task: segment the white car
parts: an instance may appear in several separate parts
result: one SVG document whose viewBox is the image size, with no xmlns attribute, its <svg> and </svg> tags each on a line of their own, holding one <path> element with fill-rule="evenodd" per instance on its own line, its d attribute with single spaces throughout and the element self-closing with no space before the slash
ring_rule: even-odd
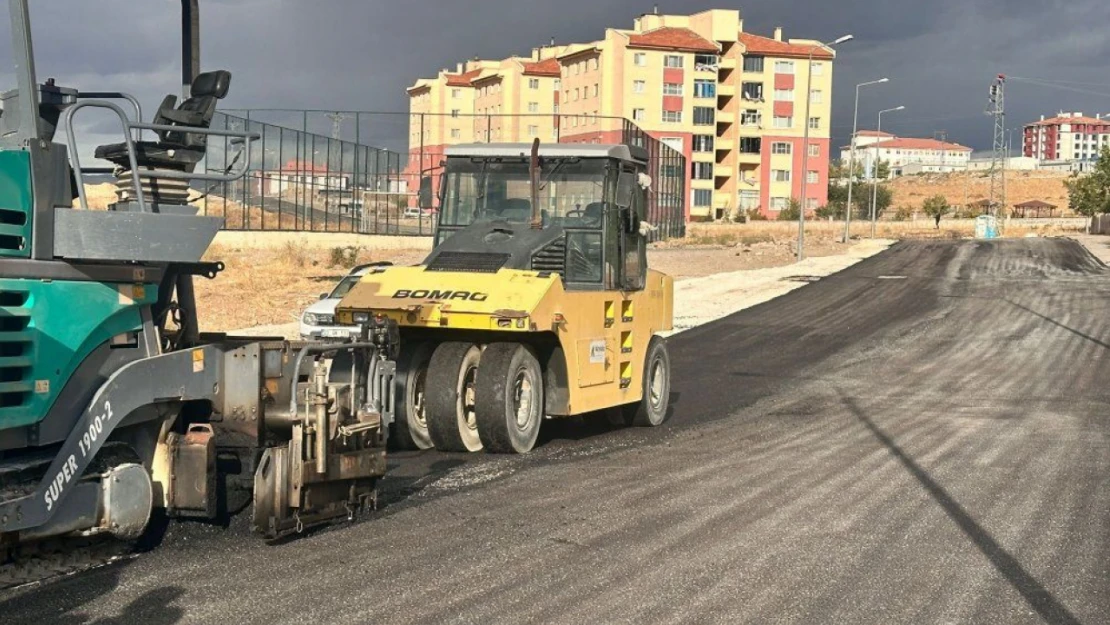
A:
<svg viewBox="0 0 1110 625">
<path fill-rule="evenodd" d="M 360 279 L 364 275 L 373 268 L 377 266 L 387 265 L 390 263 L 374 263 L 356 267 L 335 286 L 331 292 L 321 294 L 319 300 L 308 307 L 301 316 L 300 325 L 300 332 L 301 338 L 306 340 L 323 339 L 344 339 L 358 334 L 359 330 L 358 326 L 340 325 L 335 322 L 335 311 L 338 304 L 342 299 Z"/>
</svg>

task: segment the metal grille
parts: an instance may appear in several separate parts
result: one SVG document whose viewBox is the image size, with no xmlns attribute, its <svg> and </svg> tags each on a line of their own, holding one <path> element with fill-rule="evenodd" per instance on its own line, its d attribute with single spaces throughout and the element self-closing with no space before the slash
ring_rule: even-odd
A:
<svg viewBox="0 0 1110 625">
<path fill-rule="evenodd" d="M 509 254 L 484 253 L 479 252 L 440 252 L 427 267 L 428 271 L 495 273 L 511 258 Z"/>
<path fill-rule="evenodd" d="M 534 254 L 532 258 L 532 270 L 539 271 L 557 273 L 562 276 L 565 271 L 566 245 L 566 239 L 561 237 Z"/>
<path fill-rule="evenodd" d="M 33 382 L 27 379 L 32 365 L 33 335 L 28 328 L 31 317 L 31 312 L 27 305 L 29 300 L 29 295 L 26 291 L 0 290 L 0 410 L 22 406 L 26 403 L 33 389 Z"/>
</svg>

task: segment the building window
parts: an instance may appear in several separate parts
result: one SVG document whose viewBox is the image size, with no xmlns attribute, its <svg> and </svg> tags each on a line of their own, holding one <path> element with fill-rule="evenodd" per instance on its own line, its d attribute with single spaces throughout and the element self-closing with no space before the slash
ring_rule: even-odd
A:
<svg viewBox="0 0 1110 625">
<path fill-rule="evenodd" d="M 811 170 L 807 172 L 807 184 L 817 184 L 819 181 L 819 172 Z"/>
<path fill-rule="evenodd" d="M 560 91 L 561 89 L 561 79 L 556 78 L 554 81 L 553 86 L 553 90 L 556 91 Z"/>
<path fill-rule="evenodd" d="M 791 182 L 791 171 L 789 170 L 776 169 L 772 171 L 772 180 L 775 182 Z"/>
<path fill-rule="evenodd" d="M 812 75 L 817 76 L 824 76 L 824 63 L 818 62 L 812 62 L 811 67 Z"/>
<path fill-rule="evenodd" d="M 772 142 L 772 154 L 783 155 L 788 155 L 792 154 L 792 144 L 788 142 Z"/>
<path fill-rule="evenodd" d="M 695 106 L 693 109 L 693 121 L 694 125 L 712 125 L 715 121 L 715 115 L 716 109 L 713 107 L 705 107 Z"/>
<path fill-rule="evenodd" d="M 791 128 L 793 125 L 793 121 L 792 117 L 786 116 L 774 116 L 774 128 Z"/>
<path fill-rule="evenodd" d="M 776 89 L 774 97 L 776 101 L 794 101 L 794 93 L 793 89 Z"/>
<path fill-rule="evenodd" d="M 634 53 L 634 65 L 640 67 L 644 67 L 647 65 L 646 60 L 646 53 Z"/>
<path fill-rule="evenodd" d="M 528 125 L 528 137 L 534 137 L 538 136 L 538 126 L 534 125 Z"/>
<path fill-rule="evenodd" d="M 556 102 L 553 106 L 553 113 L 557 115 L 559 114 L 560 110 L 560 105 Z"/>
<path fill-rule="evenodd" d="M 714 135 L 693 135 L 692 150 L 695 152 L 712 152 L 714 148 Z"/>
<path fill-rule="evenodd" d="M 743 60 L 743 72 L 755 72 L 762 73 L 764 70 L 764 57 L 760 56 L 745 56 Z"/>
<path fill-rule="evenodd" d="M 775 73 L 780 74 L 794 74 L 794 61 L 775 61 Z"/>
<path fill-rule="evenodd" d="M 748 210 L 758 208 L 759 204 L 759 192 L 754 190 L 741 190 L 739 193 L 739 209 Z"/>
<path fill-rule="evenodd" d="M 809 147 L 809 157 L 820 157 L 820 146 L 816 144 L 811 144 Z"/>
<path fill-rule="evenodd" d="M 712 98 L 716 97 L 716 82 L 709 80 L 694 80 L 694 98 Z"/>
<path fill-rule="evenodd" d="M 819 117 L 810 117 L 809 120 L 809 129 L 819 129 L 821 121 Z"/>
<path fill-rule="evenodd" d="M 538 78 L 530 78 L 529 81 L 529 88 L 533 90 L 539 89 L 539 84 L 540 82 Z"/>
<path fill-rule="evenodd" d="M 823 103 L 823 92 L 820 90 L 810 90 L 810 99 L 812 103 Z"/>
<path fill-rule="evenodd" d="M 741 112 L 741 125 L 746 126 L 759 126 L 761 123 L 761 113 L 756 109 L 747 109 Z"/>
<path fill-rule="evenodd" d="M 450 135 L 452 139 L 458 139 L 461 137 L 461 133 L 460 129 L 456 128 L 450 130 Z"/>
<path fill-rule="evenodd" d="M 683 85 L 680 83 L 664 83 L 663 88 L 663 95 L 675 96 L 679 96 L 683 95 Z"/>
<path fill-rule="evenodd" d="M 593 86 L 593 97 L 595 98 L 599 97 L 599 84 L 595 83 Z"/>
<path fill-rule="evenodd" d="M 696 180 L 711 180 L 713 177 L 713 164 L 705 162 L 692 162 L 692 178 Z"/>
<path fill-rule="evenodd" d="M 664 58 L 664 67 L 671 68 L 683 68 L 683 57 L 679 55 L 666 55 Z"/>
<path fill-rule="evenodd" d="M 806 203 L 806 210 L 815 210 L 818 206 L 818 202 L 816 198 L 807 198 Z"/>
<path fill-rule="evenodd" d="M 719 58 L 717 55 L 709 54 L 695 54 L 695 67 L 696 71 L 716 71 L 719 64 Z"/>
<path fill-rule="evenodd" d="M 459 109 L 452 109 L 451 112 L 451 117 L 455 118 L 459 117 L 460 111 Z"/>
<path fill-rule="evenodd" d="M 739 152 L 746 154 L 759 154 L 761 151 L 761 139 L 756 137 L 741 137 L 739 143 Z"/>
<path fill-rule="evenodd" d="M 758 82 L 744 82 L 742 85 L 742 98 L 748 100 L 759 101 L 763 101 L 763 84 Z"/>
<path fill-rule="evenodd" d="M 573 100 L 577 102 L 580 98 L 580 89 L 576 88 L 573 93 L 574 93 Z"/>
<path fill-rule="evenodd" d="M 634 108 L 632 112 L 632 119 L 635 121 L 644 121 L 645 115 L 645 109 L 641 108 Z"/>
<path fill-rule="evenodd" d="M 771 209 L 776 211 L 780 211 L 786 209 L 789 205 L 789 198 L 783 197 L 771 197 Z"/>
<path fill-rule="evenodd" d="M 452 99 L 459 99 L 461 96 L 461 90 L 457 88 L 451 90 L 451 95 Z"/>
<path fill-rule="evenodd" d="M 599 62 L 597 58 L 593 58 L 589 60 L 589 69 L 592 70 L 597 70 L 598 68 L 598 64 Z"/>
<path fill-rule="evenodd" d="M 707 207 L 711 206 L 712 200 L 712 190 L 708 189 L 695 189 L 693 192 L 693 205 L 696 207 Z"/>
<path fill-rule="evenodd" d="M 528 113 L 539 113 L 539 106 L 538 102 L 528 102 Z"/>
<path fill-rule="evenodd" d="M 633 93 L 644 93 L 646 89 L 646 81 L 642 80 L 633 80 Z"/>
<path fill-rule="evenodd" d="M 664 110 L 662 113 L 662 121 L 669 123 L 681 123 L 682 119 L 682 111 L 668 111 Z"/>
</svg>

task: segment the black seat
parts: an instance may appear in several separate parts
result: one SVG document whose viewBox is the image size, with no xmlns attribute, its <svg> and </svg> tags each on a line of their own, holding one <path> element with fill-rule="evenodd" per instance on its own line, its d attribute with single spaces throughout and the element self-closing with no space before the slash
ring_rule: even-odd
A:
<svg viewBox="0 0 1110 625">
<path fill-rule="evenodd" d="M 190 97 L 177 106 L 177 97 L 171 94 L 165 97 L 153 119 L 154 124 L 182 127 L 180 131 L 156 131 L 159 141 L 139 141 L 134 143 L 138 166 L 159 169 L 170 169 L 191 172 L 195 166 L 205 155 L 207 144 L 207 135 L 187 132 L 189 128 L 209 129 L 218 101 L 226 96 L 229 89 L 231 74 L 225 70 L 200 73 L 191 84 Z M 97 147 L 95 156 L 109 161 L 124 169 L 130 169 L 126 142 Z"/>
</svg>

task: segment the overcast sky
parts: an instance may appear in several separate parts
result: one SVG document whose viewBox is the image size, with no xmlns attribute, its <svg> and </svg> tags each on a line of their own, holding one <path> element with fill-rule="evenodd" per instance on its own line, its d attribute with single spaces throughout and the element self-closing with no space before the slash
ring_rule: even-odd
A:
<svg viewBox="0 0 1110 625">
<path fill-rule="evenodd" d="M 928 136 L 945 129 L 950 139 L 982 150 L 991 147 L 991 121 L 983 114 L 989 82 L 1000 72 L 1017 77 L 1008 85 L 1008 124 L 1016 129 L 1041 115 L 1067 110 L 1110 114 L 1110 0 L 752 0 L 741 3 L 724 0 L 660 0 L 660 12 L 691 13 L 708 8 L 739 8 L 748 32 L 767 35 L 782 25 L 786 36 L 829 40 L 851 32 L 857 39 L 843 46 L 836 64 L 833 109 L 833 141 L 843 143 L 851 131 L 854 84 L 888 75 L 892 83 L 866 89 L 860 107 L 860 127 L 873 127 L 877 110 L 905 104 L 906 112 L 884 116 L 884 129 L 910 136 Z M 651 11 L 652 1 L 604 0 L 201 0 L 203 68 L 229 68 L 235 77 L 225 107 L 268 107 L 407 111 L 406 86 L 466 58 L 523 55 L 553 37 L 561 43 L 600 39 L 605 27 L 630 28 L 636 14 Z M 139 94 L 149 114 L 165 93 L 176 92 L 179 74 L 178 3 L 174 0 L 36 0 L 32 9 L 39 76 L 84 90 L 123 90 Z M 362 124 L 363 137 L 404 137 L 404 118 L 375 118 Z M 11 85 L 9 45 L 2 47 L 4 78 Z M 100 134 L 110 132 L 103 118 L 88 127 Z M 1055 88 L 1017 78 L 1057 81 Z M 3 29 L 7 33 L 7 10 L 2 13 Z"/>
</svg>

